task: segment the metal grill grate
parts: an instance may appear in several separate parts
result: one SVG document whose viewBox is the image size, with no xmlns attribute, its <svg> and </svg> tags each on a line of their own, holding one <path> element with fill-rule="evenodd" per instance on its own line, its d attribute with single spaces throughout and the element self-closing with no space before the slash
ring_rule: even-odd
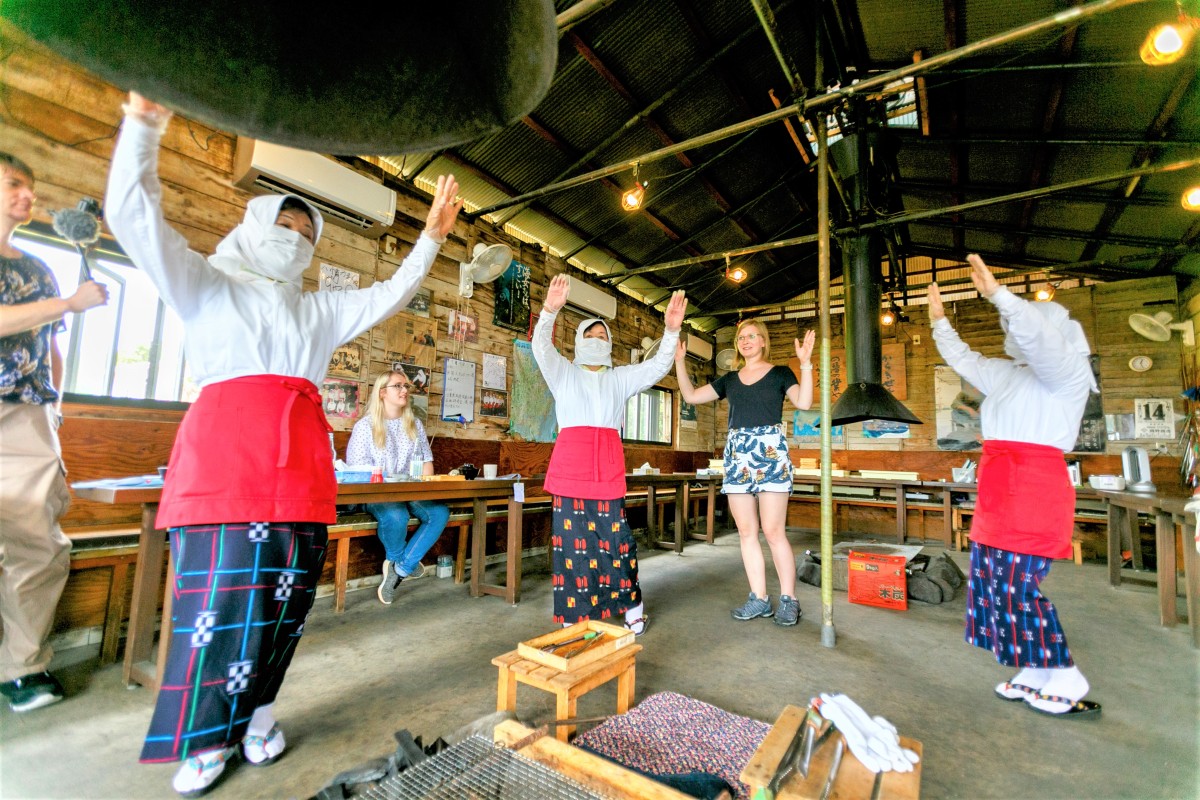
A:
<svg viewBox="0 0 1200 800">
<path fill-rule="evenodd" d="M 597 793 L 544 766 L 503 747 L 497 746 L 483 736 L 473 736 L 378 784 L 359 796 L 376 800 L 415 800 L 419 799 L 474 800 L 604 800 L 609 796 Z"/>
</svg>

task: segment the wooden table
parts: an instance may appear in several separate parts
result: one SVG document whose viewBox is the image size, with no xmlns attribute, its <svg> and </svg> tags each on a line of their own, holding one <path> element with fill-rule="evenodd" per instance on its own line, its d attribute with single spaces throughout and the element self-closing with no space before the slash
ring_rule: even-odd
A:
<svg viewBox="0 0 1200 800">
<path fill-rule="evenodd" d="M 1177 624 L 1176 602 L 1178 565 L 1176 560 L 1175 541 L 1177 527 L 1182 530 L 1183 542 L 1186 602 L 1194 647 L 1200 648 L 1200 558 L 1194 549 L 1195 515 L 1183 509 L 1192 496 L 1186 490 L 1172 487 L 1156 493 L 1098 491 L 1109 503 L 1107 553 L 1110 585 L 1118 587 L 1129 578 L 1122 575 L 1122 541 L 1127 537 L 1131 544 L 1135 568 L 1141 568 L 1141 555 L 1137 517 L 1140 512 L 1155 518 L 1156 544 L 1156 581 L 1158 593 L 1161 625 L 1171 627 Z M 1136 579 L 1131 582 L 1153 583 Z"/>
<path fill-rule="evenodd" d="M 446 502 L 471 502 L 473 506 L 471 596 L 491 594 L 505 597 L 510 604 L 518 603 L 521 559 L 510 555 L 520 552 L 522 540 L 522 506 L 513 497 L 513 479 L 493 479 L 468 481 L 414 481 L 378 483 L 338 484 L 337 505 L 426 500 Z M 156 528 L 155 521 L 162 489 L 155 487 L 99 488 L 74 488 L 76 497 L 111 504 L 142 504 L 142 519 L 125 654 L 123 676 L 127 685 L 138 684 L 157 690 L 160 684 L 170 635 L 160 635 L 157 665 L 152 657 L 158 591 L 166 542 L 166 531 Z M 485 584 L 482 579 L 486 538 L 487 500 L 508 498 L 508 536 L 507 585 Z M 168 554 L 168 580 L 163 602 L 164 627 L 170 624 L 172 596 L 170 589 L 173 567 Z"/>
<path fill-rule="evenodd" d="M 647 488 L 647 527 L 651 545 L 663 549 L 673 549 L 677 554 L 683 551 L 684 541 L 688 482 L 696 480 L 696 473 L 626 474 L 627 489 Z M 662 538 L 657 519 L 657 489 L 674 487 L 675 492 L 675 531 L 673 540 Z"/>
</svg>

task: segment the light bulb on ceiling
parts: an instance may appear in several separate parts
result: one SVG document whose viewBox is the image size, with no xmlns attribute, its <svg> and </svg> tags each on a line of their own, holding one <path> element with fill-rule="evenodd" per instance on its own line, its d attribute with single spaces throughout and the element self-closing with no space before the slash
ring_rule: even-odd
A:
<svg viewBox="0 0 1200 800">
<path fill-rule="evenodd" d="M 1057 283 L 1047 283 L 1047 284 L 1035 292 L 1035 301 L 1046 302 L 1053 300 L 1055 296 L 1057 287 Z"/>
<path fill-rule="evenodd" d="M 1200 20 L 1185 13 L 1180 3 L 1178 21 L 1161 24 L 1151 29 L 1139 52 L 1140 59 L 1148 65 L 1156 66 L 1174 63 L 1183 57 L 1200 24 Z"/>
<path fill-rule="evenodd" d="M 880 319 L 881 324 L 884 326 L 890 326 L 894 324 L 896 320 L 896 316 L 893 310 L 889 307 L 882 312 Z"/>
<path fill-rule="evenodd" d="M 1191 211 L 1200 211 L 1200 184 L 1189 188 L 1183 193 L 1181 203 L 1184 209 Z"/>
<path fill-rule="evenodd" d="M 642 205 L 645 194 L 646 184 L 639 182 L 639 165 L 635 164 L 634 175 L 634 185 L 628 190 L 623 193 L 621 202 L 623 210 L 630 211 L 637 211 Z"/>
<path fill-rule="evenodd" d="M 748 272 L 743 266 L 731 267 L 730 257 L 726 255 L 726 266 L 725 277 L 730 280 L 736 283 L 742 283 L 748 276 Z"/>
</svg>

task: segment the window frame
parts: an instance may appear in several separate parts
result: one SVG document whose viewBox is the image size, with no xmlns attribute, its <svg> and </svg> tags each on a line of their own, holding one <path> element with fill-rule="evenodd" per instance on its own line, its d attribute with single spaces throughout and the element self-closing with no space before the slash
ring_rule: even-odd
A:
<svg viewBox="0 0 1200 800">
<path fill-rule="evenodd" d="M 676 424 L 676 391 L 663 386 L 653 385 L 626 400 L 625 411 L 625 419 L 620 432 L 622 441 L 626 443 L 668 447 L 674 447 L 676 436 L 675 428 Z M 627 434 L 631 426 L 630 419 L 630 408 L 632 403 L 651 392 L 659 392 L 664 395 L 663 414 L 662 426 L 666 437 L 666 441 L 633 437 Z M 635 424 L 640 424 L 640 411 Z"/>
</svg>

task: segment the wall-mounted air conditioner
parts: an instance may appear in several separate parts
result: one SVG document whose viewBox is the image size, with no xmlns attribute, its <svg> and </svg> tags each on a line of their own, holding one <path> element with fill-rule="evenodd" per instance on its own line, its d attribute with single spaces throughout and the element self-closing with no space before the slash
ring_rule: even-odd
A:
<svg viewBox="0 0 1200 800">
<path fill-rule="evenodd" d="M 592 316 L 608 319 L 615 318 L 617 307 L 617 301 L 615 297 L 570 275 L 570 287 L 567 304 Z"/>
<path fill-rule="evenodd" d="M 710 362 L 713 357 L 713 345 L 695 334 L 689 333 L 686 336 L 686 348 L 687 354 L 703 362 Z"/>
<path fill-rule="evenodd" d="M 320 154 L 238 136 L 233 176 L 235 185 L 257 194 L 269 192 L 298 195 L 311 202 L 322 212 L 326 221 L 372 238 L 379 238 L 395 219 L 396 192 Z"/>
</svg>

